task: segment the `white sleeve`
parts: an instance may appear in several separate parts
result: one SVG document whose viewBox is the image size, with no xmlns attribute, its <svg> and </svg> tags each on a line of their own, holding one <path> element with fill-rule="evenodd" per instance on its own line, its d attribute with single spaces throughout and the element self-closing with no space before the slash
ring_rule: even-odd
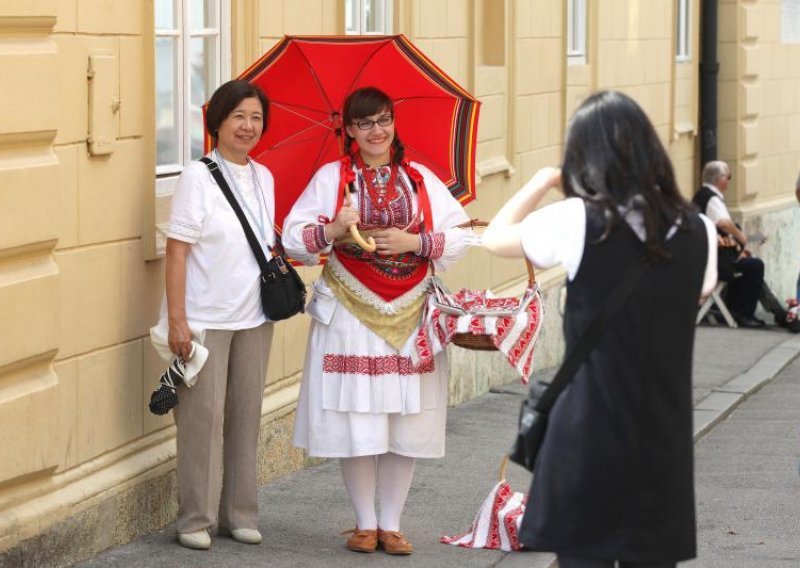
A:
<svg viewBox="0 0 800 568">
<path fill-rule="evenodd" d="M 199 162 L 194 162 L 184 169 L 178 180 L 171 199 L 170 213 L 167 233 L 167 237 L 193 244 L 197 243 L 201 235 L 203 227 L 209 211 L 210 205 L 208 198 L 208 191 L 210 174 L 205 165 Z"/>
<path fill-rule="evenodd" d="M 586 214 L 584 202 L 579 198 L 570 198 L 541 208 L 530 213 L 520 224 L 520 234 L 521 244 L 525 255 L 534 266 L 540 268 L 549 268 L 560 264 L 566 269 L 570 281 L 574 278 L 579 268 L 584 250 L 586 229 Z"/>
<path fill-rule="evenodd" d="M 287 254 L 296 260 L 308 265 L 317 264 L 320 252 L 330 252 L 330 245 L 321 250 L 310 251 L 306 244 L 307 232 L 304 239 L 304 229 L 309 226 L 316 226 L 320 224 L 319 217 L 324 216 L 332 221 L 336 214 L 334 210 L 336 206 L 339 177 L 339 162 L 326 164 L 316 172 L 306 188 L 295 203 L 283 223 L 282 242 Z"/>
<path fill-rule="evenodd" d="M 452 195 L 447 187 L 436 175 L 423 165 L 414 163 L 414 167 L 423 175 L 427 192 L 431 203 L 431 207 L 434 218 L 433 231 L 437 233 L 443 233 L 444 243 L 441 256 L 432 259 L 437 271 L 445 271 L 455 262 L 464 256 L 475 239 L 472 230 L 457 228 L 455 226 L 468 222 L 469 218 L 461 205 Z"/>
<path fill-rule="evenodd" d="M 708 256 L 704 276 L 701 293 L 704 296 L 711 294 L 716 286 L 718 277 L 717 270 L 717 233 L 715 225 L 707 216 L 700 214 L 700 217 L 703 221 L 706 229 L 708 240 Z"/>
<path fill-rule="evenodd" d="M 713 196 L 707 203 L 705 215 L 715 224 L 722 220 L 731 219 L 729 212 L 723 200 L 716 196 Z"/>
</svg>

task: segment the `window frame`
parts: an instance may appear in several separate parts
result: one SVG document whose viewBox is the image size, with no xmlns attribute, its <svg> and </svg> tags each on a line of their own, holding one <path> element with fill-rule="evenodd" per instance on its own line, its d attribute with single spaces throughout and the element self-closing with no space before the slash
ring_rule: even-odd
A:
<svg viewBox="0 0 800 568">
<path fill-rule="evenodd" d="M 676 42 L 675 61 L 680 63 L 683 62 L 688 62 L 692 60 L 692 36 L 691 32 L 692 20 L 692 9 L 691 0 L 676 0 Z"/>
<path fill-rule="evenodd" d="M 567 42 L 566 49 L 567 61 L 569 65 L 583 65 L 587 63 L 587 47 L 588 23 L 587 10 L 588 12 L 587 0 L 567 0 Z"/>
<path fill-rule="evenodd" d="M 232 0 L 215 0 L 216 6 L 217 26 L 213 28 L 201 28 L 192 31 L 189 10 L 190 0 L 172 0 L 172 4 L 175 9 L 173 27 L 168 30 L 156 27 L 158 22 L 154 21 L 154 47 L 159 37 L 178 37 L 179 44 L 175 51 L 174 72 L 179 75 L 176 88 L 176 99 L 179 145 L 178 153 L 181 163 L 161 165 L 156 164 L 154 175 L 154 192 L 152 205 L 153 237 L 145 239 L 148 243 L 146 255 L 148 259 L 162 258 L 165 253 L 168 214 L 170 202 L 180 174 L 191 161 L 191 79 L 190 58 L 192 37 L 208 36 L 206 32 L 216 30 L 218 38 L 214 60 L 217 71 L 215 84 L 209 83 L 209 92 L 213 92 L 219 85 L 231 78 L 232 68 Z M 154 116 L 155 144 L 157 153 L 158 145 L 157 123 Z M 154 1 L 154 20 L 157 16 L 157 8 Z M 157 79 L 153 95 L 157 96 Z M 157 68 L 154 64 L 153 74 L 157 73 Z M 157 103 L 154 110 L 158 112 Z"/>
<path fill-rule="evenodd" d="M 176 97 L 178 132 L 178 155 L 179 163 L 156 165 L 156 197 L 163 197 L 171 194 L 178 175 L 192 161 L 191 152 L 191 72 L 190 68 L 192 39 L 196 38 L 217 37 L 214 53 L 216 75 L 210 85 L 211 92 L 231 77 L 232 58 L 231 39 L 231 0 L 213 0 L 217 21 L 217 26 L 193 29 L 190 17 L 190 0 L 170 0 L 176 8 L 174 27 L 170 29 L 154 28 L 155 42 L 161 37 L 177 38 L 178 47 L 174 64 L 177 76 Z"/>
<path fill-rule="evenodd" d="M 367 19 L 367 0 L 345 0 L 344 5 L 345 17 L 344 19 L 346 35 L 392 35 L 393 23 L 393 4 L 392 0 L 370 0 L 380 6 L 383 16 L 380 20 L 381 29 L 370 31 L 365 31 Z M 354 11 L 357 11 L 357 21 L 353 23 L 353 26 L 348 26 L 348 16 L 352 16 Z"/>
</svg>

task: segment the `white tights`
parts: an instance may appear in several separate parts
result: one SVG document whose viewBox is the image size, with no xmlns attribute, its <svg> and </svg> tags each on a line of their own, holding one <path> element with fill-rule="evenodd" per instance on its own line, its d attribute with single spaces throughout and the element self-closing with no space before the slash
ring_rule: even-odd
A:
<svg viewBox="0 0 800 568">
<path fill-rule="evenodd" d="M 400 530 L 400 519 L 412 480 L 416 459 L 391 453 L 374 456 L 365 456 L 340 459 L 340 463 L 343 479 L 355 511 L 357 527 L 364 530 L 375 529 L 379 526 L 382 530 L 395 531 Z M 380 519 L 376 518 L 375 505 L 376 487 L 380 504 Z"/>
</svg>

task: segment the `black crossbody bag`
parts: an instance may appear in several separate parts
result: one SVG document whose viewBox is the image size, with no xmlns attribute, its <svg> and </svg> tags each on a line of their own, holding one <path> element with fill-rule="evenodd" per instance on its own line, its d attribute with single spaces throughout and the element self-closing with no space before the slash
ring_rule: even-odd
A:
<svg viewBox="0 0 800 568">
<path fill-rule="evenodd" d="M 273 258 L 267 259 L 240 205 L 234 196 L 216 162 L 204 156 L 200 161 L 206 165 L 240 221 L 248 242 L 260 267 L 261 277 L 261 293 L 262 307 L 266 316 L 272 321 L 281 321 L 304 311 L 306 295 L 306 288 L 303 282 L 292 265 L 288 262 L 272 247 L 268 247 Z"/>
<path fill-rule="evenodd" d="M 558 397 L 572 379 L 586 358 L 602 337 L 612 322 L 614 317 L 636 287 L 648 266 L 644 257 L 633 261 L 622 279 L 611 292 L 602 308 L 590 323 L 582 336 L 562 364 L 551 383 L 536 381 L 531 385 L 528 395 L 521 405 L 517 437 L 509 453 L 509 459 L 531 471 L 534 470 L 538 454 L 545 436 L 549 413 Z"/>
</svg>

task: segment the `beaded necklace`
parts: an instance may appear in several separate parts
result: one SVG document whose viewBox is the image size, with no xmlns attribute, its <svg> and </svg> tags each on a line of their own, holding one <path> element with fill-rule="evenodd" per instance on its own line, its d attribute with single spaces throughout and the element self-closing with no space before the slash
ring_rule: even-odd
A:
<svg viewBox="0 0 800 568">
<path fill-rule="evenodd" d="M 391 163 L 389 175 L 382 174 L 379 167 L 372 169 L 372 176 L 367 170 L 367 166 L 358 152 L 355 157 L 356 159 L 356 166 L 361 170 L 367 192 L 375 208 L 382 211 L 387 209 L 392 201 L 397 198 L 398 194 L 396 185 L 398 172 L 398 167 L 396 163 Z"/>
</svg>

